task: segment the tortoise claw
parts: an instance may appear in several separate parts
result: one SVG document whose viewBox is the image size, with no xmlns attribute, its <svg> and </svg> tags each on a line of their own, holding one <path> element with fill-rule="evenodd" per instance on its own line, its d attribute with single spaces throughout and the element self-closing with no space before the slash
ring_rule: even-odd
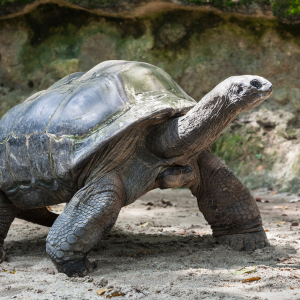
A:
<svg viewBox="0 0 300 300">
<path fill-rule="evenodd" d="M 249 251 L 253 251 L 256 249 L 261 249 L 270 245 L 267 239 L 266 235 L 264 231 L 258 231 L 260 232 L 256 232 L 240 234 L 225 235 L 218 238 L 218 243 L 222 245 L 227 245 L 232 247 L 234 251 L 243 251 L 241 250 Z"/>
<path fill-rule="evenodd" d="M 70 261 L 63 264 L 56 264 L 56 266 L 57 270 L 61 273 L 65 273 L 67 276 L 72 277 L 83 277 L 87 275 L 90 269 L 90 262 L 86 258 L 82 260 Z"/>
</svg>

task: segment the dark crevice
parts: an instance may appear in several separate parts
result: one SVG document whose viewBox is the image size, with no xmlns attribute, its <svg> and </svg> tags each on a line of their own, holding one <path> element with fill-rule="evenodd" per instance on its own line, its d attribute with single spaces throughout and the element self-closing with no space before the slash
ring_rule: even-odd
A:
<svg viewBox="0 0 300 300">
<path fill-rule="evenodd" d="M 34 86 L 34 85 L 33 81 L 29 81 L 27 84 L 29 88 L 33 88 Z"/>
<path fill-rule="evenodd" d="M 264 130 L 268 132 L 274 129 L 276 127 L 274 126 L 264 126 L 264 128 L 263 126 Z"/>
</svg>

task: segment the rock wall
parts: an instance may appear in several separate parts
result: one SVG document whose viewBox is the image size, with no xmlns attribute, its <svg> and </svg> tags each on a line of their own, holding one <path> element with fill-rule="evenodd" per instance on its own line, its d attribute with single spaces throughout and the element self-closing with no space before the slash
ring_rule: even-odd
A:
<svg viewBox="0 0 300 300">
<path fill-rule="evenodd" d="M 222 135 L 213 147 L 213 151 L 224 159 L 246 184 L 252 188 L 263 186 L 296 192 L 300 190 L 300 88 L 299 84 L 300 64 L 300 24 L 284 24 L 275 18 L 230 14 L 208 9 L 187 9 L 180 8 L 144 13 L 141 17 L 103 16 L 87 11 L 52 3 L 44 3 L 24 13 L 0 20 L 0 117 L 13 106 L 23 101 L 33 93 L 46 88 L 67 74 L 78 71 L 85 71 L 104 60 L 118 59 L 144 61 L 159 66 L 170 74 L 193 99 L 199 100 L 219 82 L 232 75 L 251 74 L 262 75 L 274 84 L 274 93 L 266 102 L 257 109 L 239 116 Z"/>
</svg>

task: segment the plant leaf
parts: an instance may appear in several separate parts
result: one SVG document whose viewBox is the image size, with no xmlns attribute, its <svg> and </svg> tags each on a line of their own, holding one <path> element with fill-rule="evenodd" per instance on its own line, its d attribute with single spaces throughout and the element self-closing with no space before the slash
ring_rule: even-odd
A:
<svg viewBox="0 0 300 300">
<path fill-rule="evenodd" d="M 256 271 L 256 266 L 252 267 L 246 267 L 239 270 L 237 270 L 230 273 L 234 275 L 250 274 L 251 274 L 251 273 Z"/>
<path fill-rule="evenodd" d="M 146 222 L 141 225 L 140 226 L 141 228 L 146 227 L 148 226 L 149 222 Z"/>
<path fill-rule="evenodd" d="M 104 293 L 108 291 L 112 291 L 112 289 L 102 288 L 97 290 L 97 294 L 100 296 L 104 295 Z"/>
<path fill-rule="evenodd" d="M 275 222 L 275 224 L 280 225 L 282 225 L 286 223 L 286 221 L 282 221 L 280 222 Z"/>
</svg>

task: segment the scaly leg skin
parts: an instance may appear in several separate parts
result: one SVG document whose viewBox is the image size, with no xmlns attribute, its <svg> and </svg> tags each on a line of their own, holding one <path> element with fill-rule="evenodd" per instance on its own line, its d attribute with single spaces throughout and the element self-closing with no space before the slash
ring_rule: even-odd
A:
<svg viewBox="0 0 300 300">
<path fill-rule="evenodd" d="M 43 208 L 39 208 L 24 210 L 20 210 L 17 215 L 16 217 L 39 225 L 50 227 L 52 226 L 59 215 L 49 211 L 46 207 L 41 207 Z"/>
<path fill-rule="evenodd" d="M 14 205 L 2 191 L 0 191 L 0 263 L 4 262 L 5 257 L 4 246 L 4 241 L 6 237 L 11 224 L 16 216 L 19 209 Z"/>
<path fill-rule="evenodd" d="M 255 200 L 246 186 L 244 186 L 228 167 L 223 160 L 208 152 L 202 152 L 198 158 L 198 163 L 200 174 L 200 178 L 196 184 L 191 188 L 192 193 L 197 197 L 198 205 L 206 220 L 210 224 L 213 231 L 213 236 L 217 238 L 219 244 L 228 245 L 237 251 L 242 250 L 250 251 L 262 248 L 269 245 L 266 235 L 263 228 L 259 210 Z"/>
<path fill-rule="evenodd" d="M 102 178 L 97 181 L 88 184 L 76 193 L 61 215 L 57 218 L 48 235 L 47 240 L 46 251 L 51 258 L 59 272 L 66 273 L 69 277 L 84 276 L 88 273 L 90 264 L 86 256 L 91 250 L 103 237 L 112 227 L 117 219 L 119 213 L 125 202 L 125 190 L 122 182 L 116 173 L 111 173 Z"/>
</svg>

